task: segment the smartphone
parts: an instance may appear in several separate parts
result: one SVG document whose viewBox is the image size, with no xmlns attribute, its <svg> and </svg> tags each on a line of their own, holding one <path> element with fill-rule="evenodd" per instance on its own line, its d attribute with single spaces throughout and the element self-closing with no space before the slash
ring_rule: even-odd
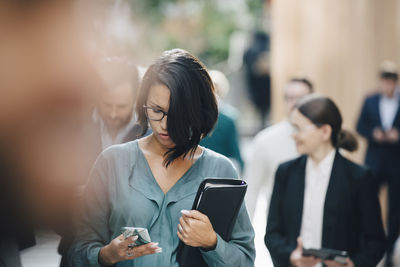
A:
<svg viewBox="0 0 400 267">
<path fill-rule="evenodd" d="M 152 242 L 147 229 L 148 228 L 134 227 L 121 227 L 121 231 L 125 239 L 126 239 L 132 236 L 138 236 L 137 240 L 133 243 L 128 245 L 129 248 L 142 245 Z"/>
<path fill-rule="evenodd" d="M 313 256 L 317 258 L 319 258 L 323 260 L 333 260 L 341 264 L 345 264 L 347 260 L 348 256 L 348 255 L 347 251 L 345 251 L 330 249 L 323 248 L 319 249 L 307 249 L 303 248 L 303 252 L 302 255 L 305 256 Z"/>
</svg>

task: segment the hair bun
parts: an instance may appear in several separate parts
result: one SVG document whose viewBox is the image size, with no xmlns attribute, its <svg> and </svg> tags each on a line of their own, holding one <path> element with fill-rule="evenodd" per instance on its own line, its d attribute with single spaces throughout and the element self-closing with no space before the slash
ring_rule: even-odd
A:
<svg viewBox="0 0 400 267">
<path fill-rule="evenodd" d="M 358 142 L 354 135 L 349 131 L 345 130 L 342 129 L 339 133 L 338 136 L 337 148 L 342 148 L 351 152 L 357 150 L 358 148 Z"/>
</svg>

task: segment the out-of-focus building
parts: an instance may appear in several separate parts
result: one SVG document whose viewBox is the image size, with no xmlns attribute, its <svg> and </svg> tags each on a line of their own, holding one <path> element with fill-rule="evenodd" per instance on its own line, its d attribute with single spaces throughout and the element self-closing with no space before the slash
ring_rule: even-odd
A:
<svg viewBox="0 0 400 267">
<path fill-rule="evenodd" d="M 338 105 L 344 116 L 344 127 L 353 130 L 360 111 L 364 96 L 376 89 L 378 82 L 378 74 L 376 70 L 382 61 L 391 60 L 400 63 L 400 14 L 400 0 L 374 1 L 366 1 L 362 0 L 350 1 L 343 0 L 333 1 L 307 0 L 280 0 L 271 2 L 271 50 L 272 102 L 273 119 L 277 120 L 282 117 L 284 113 L 283 103 L 281 98 L 283 85 L 288 78 L 295 73 L 305 73 L 314 81 L 317 92 L 326 94 L 333 98 Z M 351 157 L 362 163 L 365 146 Z"/>
</svg>

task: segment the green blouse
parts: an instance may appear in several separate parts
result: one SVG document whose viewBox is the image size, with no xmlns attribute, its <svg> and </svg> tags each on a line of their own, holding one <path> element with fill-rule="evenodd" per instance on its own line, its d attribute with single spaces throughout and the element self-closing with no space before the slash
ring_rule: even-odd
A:
<svg viewBox="0 0 400 267">
<path fill-rule="evenodd" d="M 138 145 L 138 140 L 124 144 L 113 146 L 107 149 L 100 155 L 95 164 L 84 195 L 83 211 L 77 229 L 78 229 L 74 243 L 69 252 L 70 261 L 73 266 L 101 266 L 98 262 L 98 256 L 100 249 L 120 234 L 122 226 L 142 227 L 147 228 L 153 242 L 158 242 L 163 252 L 117 263 L 116 266 L 179 266 L 176 259 L 177 250 L 179 239 L 176 233 L 182 208 L 190 211 L 199 185 L 205 177 L 237 178 L 238 174 L 230 161 L 226 157 L 203 147 L 203 153 L 191 167 L 166 194 L 160 188 L 153 175 L 145 157 Z M 246 209 L 243 203 L 232 233 L 231 239 L 228 243 L 218 236 L 217 246 L 213 251 L 201 252 L 208 266 L 253 266 L 255 257 L 254 238 L 254 232 Z"/>
</svg>

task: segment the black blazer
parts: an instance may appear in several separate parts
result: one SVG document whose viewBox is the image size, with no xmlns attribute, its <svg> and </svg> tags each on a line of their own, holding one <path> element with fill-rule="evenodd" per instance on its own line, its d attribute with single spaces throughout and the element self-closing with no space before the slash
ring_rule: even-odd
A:
<svg viewBox="0 0 400 267">
<path fill-rule="evenodd" d="M 364 267 L 375 266 L 384 255 L 386 240 L 382 224 L 380 208 L 377 196 L 372 185 L 372 174 L 364 168 L 346 159 L 336 152 L 331 175 L 326 195 L 323 218 L 322 247 L 348 251 L 351 258 L 355 265 Z M 290 266 L 289 259 L 291 252 L 297 247 L 297 238 L 300 234 L 302 215 L 305 183 L 306 155 L 280 165 L 276 173 L 275 184 L 271 200 L 265 238 L 265 243 L 271 255 L 275 267 L 282 267 Z"/>
<path fill-rule="evenodd" d="M 400 141 L 394 144 L 386 143 L 378 143 L 374 141 L 372 134 L 375 127 L 382 127 L 379 108 L 380 94 L 375 94 L 366 98 L 357 124 L 357 132 L 368 140 L 368 147 L 365 162 L 368 167 L 376 174 L 386 174 L 392 176 L 397 176 L 400 172 L 400 154 Z M 393 127 L 400 130 L 400 107 L 397 111 L 393 124 Z M 399 101 L 399 108 L 400 106 L 400 99 Z"/>
</svg>

